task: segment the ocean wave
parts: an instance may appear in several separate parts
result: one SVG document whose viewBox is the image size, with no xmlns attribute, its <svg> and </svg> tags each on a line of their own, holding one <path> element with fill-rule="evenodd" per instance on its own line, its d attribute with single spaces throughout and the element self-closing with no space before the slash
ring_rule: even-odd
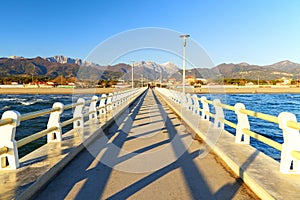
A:
<svg viewBox="0 0 300 200">
<path fill-rule="evenodd" d="M 20 103 L 23 105 L 27 105 L 26 106 L 35 104 L 37 102 L 35 101 L 29 101 L 25 102 L 21 101 Z"/>
<path fill-rule="evenodd" d="M 0 98 L 0 101 L 15 101 L 19 99 L 16 98 Z"/>
<path fill-rule="evenodd" d="M 1 110 L 6 110 L 10 108 L 11 108 L 11 106 L 7 106 L 9 105 L 2 107 Z"/>
</svg>

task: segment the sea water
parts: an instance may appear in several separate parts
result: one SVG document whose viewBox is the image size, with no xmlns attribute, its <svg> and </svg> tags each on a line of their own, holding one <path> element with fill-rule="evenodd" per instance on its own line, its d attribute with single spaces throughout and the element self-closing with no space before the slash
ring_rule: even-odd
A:
<svg viewBox="0 0 300 200">
<path fill-rule="evenodd" d="M 205 95 L 208 99 L 212 99 L 219 98 L 222 103 L 233 106 L 237 103 L 242 103 L 245 105 L 246 109 L 271 115 L 278 116 L 282 112 L 290 112 L 296 115 L 298 122 L 300 119 L 300 94 L 224 94 L 222 95 Z M 283 138 L 282 131 L 279 127 L 279 125 L 274 123 L 265 121 L 254 117 L 249 117 L 250 129 L 255 132 L 283 144 Z M 253 138 L 250 139 L 250 144 L 256 148 L 274 159 L 278 161 L 280 160 L 280 151 L 277 150 Z M 237 122 L 236 114 L 232 111 L 224 110 L 226 119 L 236 124 Z M 226 125 L 225 124 L 225 129 L 234 135 L 236 130 Z"/>
</svg>

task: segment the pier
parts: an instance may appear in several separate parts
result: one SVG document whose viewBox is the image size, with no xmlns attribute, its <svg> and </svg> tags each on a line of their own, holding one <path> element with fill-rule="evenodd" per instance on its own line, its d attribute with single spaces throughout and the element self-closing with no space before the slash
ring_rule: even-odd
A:
<svg viewBox="0 0 300 200">
<path fill-rule="evenodd" d="M 95 96 L 88 102 L 81 98 L 75 103 L 70 105 L 55 103 L 53 108 L 23 115 L 15 111 L 8 111 L 4 113 L 0 122 L 0 133 L 6 136 L 1 138 L 0 147 L 1 162 L 0 181 L 1 188 L 0 199 L 81 199 L 85 198 L 92 199 L 258 199 L 299 199 L 300 180 L 299 157 L 299 124 L 293 114 L 284 112 L 277 117 L 249 110 L 241 103 L 234 105 L 225 105 L 219 99 L 207 100 L 204 96 L 200 98 L 195 95 L 185 94 L 163 88 L 150 89 L 140 88 L 107 95 Z M 253 131 L 249 125 L 248 116 L 255 117 L 278 124 L 284 135 L 284 143 L 280 144 Z M 49 116 L 47 129 L 17 141 L 15 135 L 18 126 L 22 121 L 48 114 Z M 282 152 L 280 163 L 271 158 L 249 145 L 251 136 Z M 19 159 L 18 148 L 46 135 L 48 143 Z M 224 117 L 224 108 L 237 114 L 238 123 L 234 124 Z M 73 109 L 73 118 L 61 123 L 60 114 L 68 109 Z M 236 129 L 235 135 L 228 133 L 224 128 L 224 123 Z M 73 129 L 63 134 L 61 128 L 69 124 L 73 124 Z"/>
</svg>

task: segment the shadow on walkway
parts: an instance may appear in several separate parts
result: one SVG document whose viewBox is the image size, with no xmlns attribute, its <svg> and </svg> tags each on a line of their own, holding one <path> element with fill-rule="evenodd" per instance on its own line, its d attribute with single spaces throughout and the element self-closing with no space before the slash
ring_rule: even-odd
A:
<svg viewBox="0 0 300 200">
<path fill-rule="evenodd" d="M 154 148 L 171 142 L 174 154 L 179 157 L 176 161 L 158 170 L 135 182 L 123 189 L 106 198 L 109 199 L 127 199 L 142 189 L 174 170 L 180 168 L 183 173 L 185 181 L 189 189 L 192 199 L 230 199 L 234 197 L 239 188 L 242 183 L 238 178 L 234 184 L 227 184 L 214 194 L 212 192 L 207 182 L 193 161 L 201 154 L 200 150 L 189 153 L 186 149 L 187 148 L 181 139 L 170 142 L 177 134 L 177 130 L 169 117 L 167 112 L 171 112 L 169 108 L 165 110 L 157 97 L 153 94 L 155 101 L 159 107 L 160 115 L 164 116 L 165 125 L 164 129 L 167 129 L 168 135 L 168 139 L 142 148 L 133 152 L 131 152 L 127 155 L 119 156 L 120 151 L 112 150 L 108 146 L 106 149 L 94 148 L 92 154 L 88 151 L 84 151 L 74 160 L 49 184 L 45 190 L 41 192 L 37 199 L 64 199 L 68 198 L 75 199 L 103 199 L 103 193 L 106 187 L 113 170 L 113 168 L 107 166 L 100 161 L 103 159 L 115 159 L 115 163 L 119 163 L 129 159 L 136 155 L 136 153 L 144 153 Z M 126 141 L 134 139 L 132 136 L 128 138 L 128 134 L 147 94 L 154 91 L 148 90 L 133 104 L 129 107 L 128 112 L 121 117 L 119 122 L 122 122 L 122 128 L 116 123 L 108 130 L 114 134 L 107 135 L 109 141 L 121 149 Z M 94 155 L 98 154 L 104 150 L 99 162 Z M 245 168 L 250 164 L 252 160 L 250 160 L 245 164 Z"/>
</svg>

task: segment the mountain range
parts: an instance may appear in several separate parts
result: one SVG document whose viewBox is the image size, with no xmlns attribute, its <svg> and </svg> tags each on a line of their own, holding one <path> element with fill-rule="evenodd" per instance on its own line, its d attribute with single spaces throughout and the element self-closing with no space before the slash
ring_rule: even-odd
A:
<svg viewBox="0 0 300 200">
<path fill-rule="evenodd" d="M 0 58 L 0 77 L 20 76 L 24 76 L 28 75 L 32 76 L 46 76 L 50 78 L 54 78 L 61 75 L 65 77 L 79 77 L 79 79 L 99 80 L 100 79 L 122 79 L 126 80 L 131 79 L 131 72 L 132 66 L 124 63 L 120 63 L 112 66 L 104 66 L 79 59 L 62 56 L 56 56 L 43 58 L 39 57 L 33 58 L 25 58 L 16 56 L 12 56 L 8 58 Z M 186 69 L 186 76 L 193 76 L 199 78 L 214 79 L 223 78 L 235 78 L 240 79 L 242 78 L 255 80 L 259 77 L 260 79 L 269 80 L 279 79 L 283 77 L 288 78 L 297 78 L 300 73 L 300 64 L 285 60 L 271 65 L 260 66 L 258 65 L 252 65 L 244 62 L 236 64 L 232 63 L 224 63 L 212 68 L 202 68 Z M 134 64 L 134 79 L 139 79 L 143 78 L 151 81 L 153 80 L 173 78 L 180 80 L 182 76 L 182 70 L 172 62 L 168 62 L 160 64 L 150 61 L 141 61 Z"/>
</svg>

